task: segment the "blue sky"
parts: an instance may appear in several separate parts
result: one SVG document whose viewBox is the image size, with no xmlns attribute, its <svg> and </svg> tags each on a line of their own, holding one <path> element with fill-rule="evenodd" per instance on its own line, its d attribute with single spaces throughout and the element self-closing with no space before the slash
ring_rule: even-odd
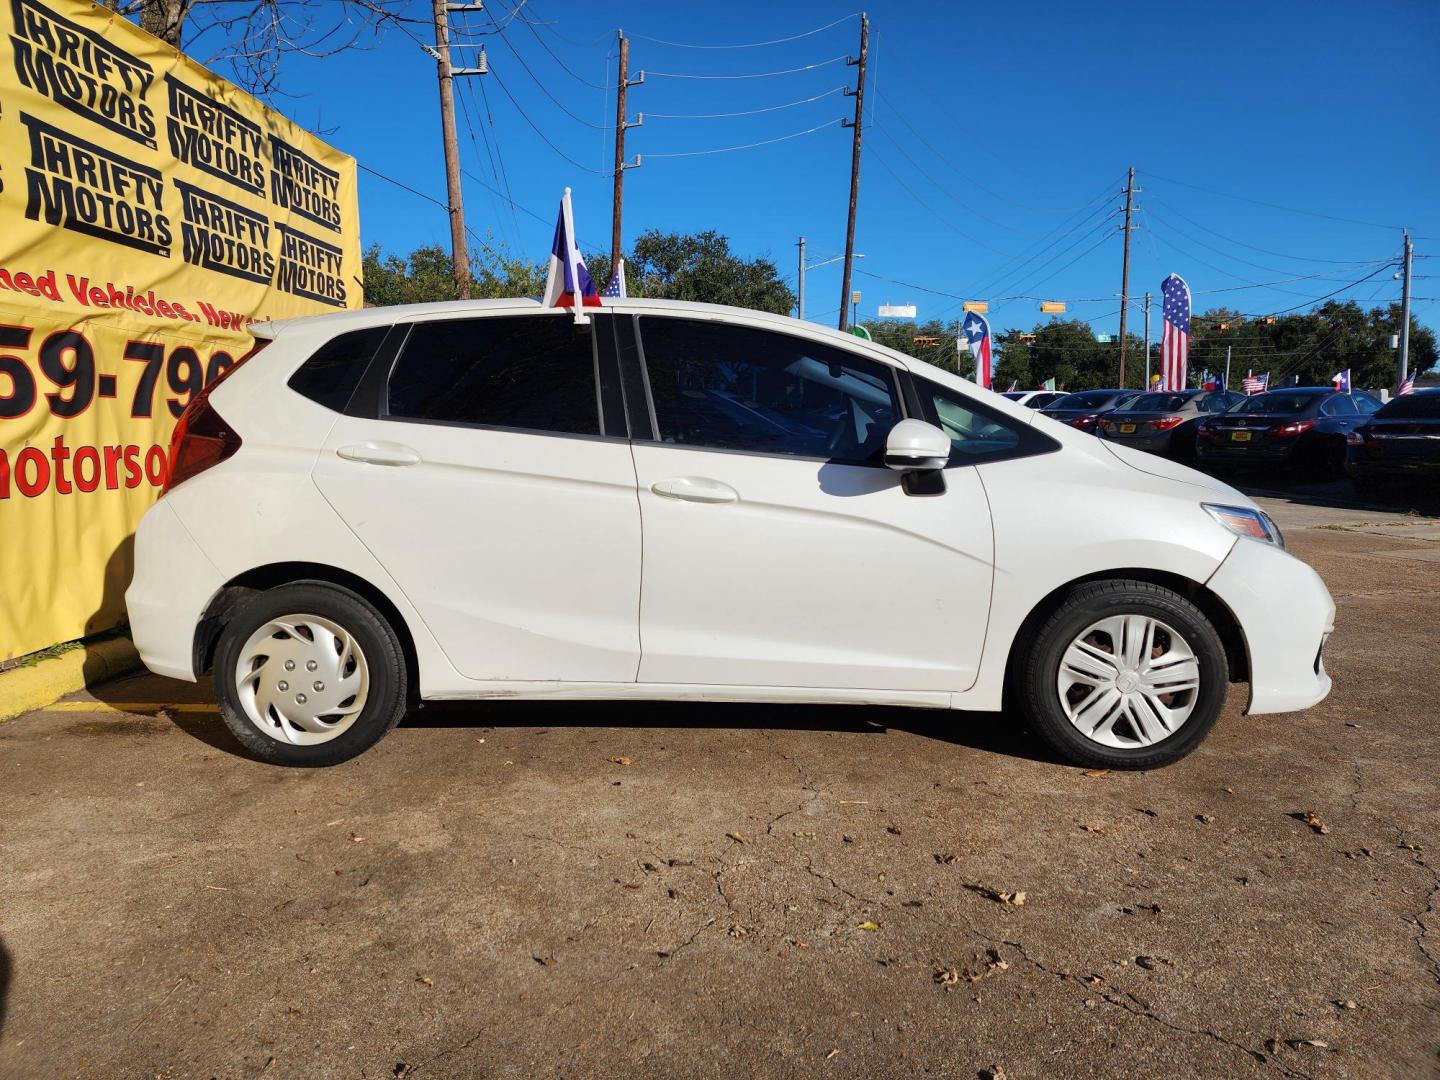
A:
<svg viewBox="0 0 1440 1080">
<path fill-rule="evenodd" d="M 1251 314 L 1300 307 L 1335 290 L 1369 304 L 1400 296 L 1389 268 L 1350 288 L 1401 249 L 1400 225 L 1415 233 L 1417 255 L 1440 254 L 1440 6 L 1427 0 L 1281 2 L 1183 5 L 880 3 L 870 10 L 872 56 L 857 236 L 862 317 L 881 303 L 916 303 L 921 317 L 954 317 L 962 297 L 991 300 L 996 329 L 1039 322 L 1038 298 L 1062 299 L 1103 333 L 1118 327 L 1121 251 L 1118 211 L 1127 167 L 1137 168 L 1137 204 L 1130 286 L 1137 297 L 1173 270 L 1189 279 L 1198 310 L 1225 304 Z M 855 76 L 842 57 L 857 50 L 858 24 L 848 3 L 574 4 L 532 0 L 510 18 L 515 0 L 491 0 L 485 13 L 454 15 L 457 28 L 491 33 L 459 39 L 485 43 L 492 75 L 462 81 L 460 127 L 468 225 L 534 260 L 546 256 L 561 188 L 572 186 L 578 233 L 586 249 L 609 249 L 615 26 L 631 37 L 631 71 L 646 70 L 645 85 L 631 89 L 629 114 L 646 113 L 644 125 L 628 132 L 627 156 L 643 155 L 643 167 L 626 171 L 625 243 L 646 229 L 723 232 L 741 254 L 771 256 L 793 282 L 797 236 L 806 235 L 812 261 L 843 252 L 851 134 L 835 123 L 854 108 L 837 90 Z M 445 194 L 433 63 L 412 39 L 392 30 L 375 49 L 322 60 L 289 58 L 280 107 L 377 171 L 439 199 Z M 363 239 L 399 251 L 449 238 L 442 208 L 365 173 L 359 188 Z M 838 263 L 807 275 L 807 316 L 831 323 L 841 298 Z M 662 44 L 733 45 L 802 34 L 838 19 L 829 29 L 778 44 L 729 50 Z M 822 125 L 815 133 L 745 150 L 665 158 L 775 139 Z M 735 113 L 804 101 L 791 107 L 716 119 L 671 119 L 662 114 Z M 1435 326 L 1440 302 L 1416 301 L 1416 317 Z M 1440 279 L 1420 276 L 1414 294 L 1440 298 Z M 766 73 L 810 68 L 761 78 L 674 78 Z M 413 17 L 428 17 L 429 0 L 413 0 Z M 1440 264 L 1417 259 L 1417 276 Z"/>
</svg>

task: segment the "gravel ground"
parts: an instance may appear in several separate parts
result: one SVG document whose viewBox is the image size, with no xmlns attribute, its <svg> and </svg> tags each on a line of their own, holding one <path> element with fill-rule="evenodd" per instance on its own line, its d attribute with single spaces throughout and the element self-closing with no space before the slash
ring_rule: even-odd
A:
<svg viewBox="0 0 1440 1080">
<path fill-rule="evenodd" d="M 362 758 L 324 772 L 275 769 L 245 759 L 207 704 L 209 690 L 142 675 L 0 728 L 0 1077 L 294 1077 L 659 1076 L 1414 1077 L 1440 1075 L 1440 772 L 1435 647 L 1440 638 L 1440 521 L 1346 507 L 1326 489 L 1266 500 L 1299 554 L 1322 572 L 1340 607 L 1328 658 L 1335 692 L 1307 714 L 1242 718 L 1238 691 L 1206 745 L 1180 765 L 1148 774 L 1095 774 L 1057 764 L 1003 718 L 867 708 L 489 703 L 424 709 Z"/>
</svg>

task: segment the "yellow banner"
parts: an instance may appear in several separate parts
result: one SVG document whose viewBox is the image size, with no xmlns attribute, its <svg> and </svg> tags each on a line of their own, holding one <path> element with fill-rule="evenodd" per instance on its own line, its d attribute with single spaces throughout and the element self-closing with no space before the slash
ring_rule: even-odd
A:
<svg viewBox="0 0 1440 1080">
<path fill-rule="evenodd" d="M 84 0 L 0 0 L 0 660 L 113 626 L 123 617 L 133 527 L 164 484 L 170 431 L 192 396 L 251 347 L 247 323 L 361 306 L 359 234 L 354 161 L 117 15 Z"/>
</svg>

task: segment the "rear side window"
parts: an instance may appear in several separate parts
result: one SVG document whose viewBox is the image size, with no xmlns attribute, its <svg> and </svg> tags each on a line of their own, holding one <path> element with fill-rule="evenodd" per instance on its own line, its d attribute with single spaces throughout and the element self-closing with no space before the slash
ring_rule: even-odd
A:
<svg viewBox="0 0 1440 1080">
<path fill-rule="evenodd" d="M 323 345 L 292 375 L 288 383 L 290 388 L 321 405 L 338 412 L 343 411 L 370 361 L 391 328 L 387 326 L 378 326 L 341 334 Z"/>
<path fill-rule="evenodd" d="M 590 326 L 577 326 L 569 316 L 561 314 L 438 321 L 415 324 L 391 373 L 388 390 L 388 415 L 393 418 L 457 423 L 564 434 L 601 434 Z"/>
<path fill-rule="evenodd" d="M 1325 415 L 1334 416 L 1351 416 L 1356 415 L 1357 411 L 1356 405 L 1349 396 L 1341 395 L 1329 399 L 1322 407 L 1322 411 Z"/>
<path fill-rule="evenodd" d="M 1376 414 L 1377 419 L 1440 419 L 1440 391 L 1408 394 L 1394 398 Z"/>
</svg>

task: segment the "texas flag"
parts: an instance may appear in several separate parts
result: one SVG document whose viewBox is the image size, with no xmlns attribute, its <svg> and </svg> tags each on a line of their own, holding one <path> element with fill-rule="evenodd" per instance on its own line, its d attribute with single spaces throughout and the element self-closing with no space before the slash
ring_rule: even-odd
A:
<svg viewBox="0 0 1440 1080">
<path fill-rule="evenodd" d="M 1351 392 L 1351 370 L 1347 369 L 1335 374 L 1332 380 L 1334 384 L 1336 391 L 1347 394 Z"/>
<path fill-rule="evenodd" d="M 992 366 L 991 331 L 988 321 L 984 316 L 974 312 L 966 313 L 962 326 L 965 343 L 976 363 L 975 382 L 982 387 L 991 388 L 991 370 Z"/>
<path fill-rule="evenodd" d="M 548 307 L 575 307 L 577 294 L 581 299 L 581 307 L 601 306 L 601 300 L 576 246 L 571 203 L 571 188 L 564 188 L 549 264 L 547 283 L 542 303 Z"/>
</svg>

